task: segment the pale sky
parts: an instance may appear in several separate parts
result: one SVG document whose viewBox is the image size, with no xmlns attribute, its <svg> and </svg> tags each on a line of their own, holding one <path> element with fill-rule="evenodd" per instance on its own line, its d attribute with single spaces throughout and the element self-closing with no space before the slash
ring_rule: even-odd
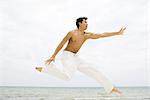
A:
<svg viewBox="0 0 150 100">
<path fill-rule="evenodd" d="M 150 67 L 150 44 L 148 32 L 150 29 L 147 29 L 148 16 L 147 11 L 148 6 L 147 5 L 148 0 L 81 0 L 1 0 L 0 3 L 0 58 L 0 86 L 53 86 L 57 87 L 66 86 L 74 87 L 87 86 L 102 86 L 94 80 L 89 78 L 83 74 L 79 72 L 76 73 L 73 78 L 70 82 L 66 82 L 49 75 L 40 73 L 34 70 L 34 66 L 43 66 L 45 61 L 52 55 L 55 49 L 67 32 L 76 28 L 75 24 L 76 18 L 83 16 L 88 17 L 88 31 L 98 33 L 106 32 L 117 31 L 122 27 L 127 27 L 127 28 L 123 36 L 116 36 L 100 39 L 87 41 L 80 50 L 79 53 L 80 57 L 91 63 L 95 64 L 98 70 L 99 70 L 109 79 L 117 86 L 150 86 L 150 73 L 149 75 L 150 70 L 149 65 Z M 57 57 L 58 60 L 60 58 L 61 50 Z"/>
</svg>

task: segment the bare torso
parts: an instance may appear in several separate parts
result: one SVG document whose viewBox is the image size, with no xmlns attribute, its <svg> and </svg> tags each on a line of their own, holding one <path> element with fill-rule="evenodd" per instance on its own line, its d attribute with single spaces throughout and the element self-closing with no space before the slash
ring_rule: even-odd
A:
<svg viewBox="0 0 150 100">
<path fill-rule="evenodd" d="M 72 37 L 70 38 L 66 48 L 64 49 L 67 51 L 74 52 L 72 53 L 77 53 L 83 44 L 86 40 L 85 35 L 87 34 L 84 32 L 82 33 L 77 30 L 73 30 L 75 31 L 72 31 Z"/>
</svg>

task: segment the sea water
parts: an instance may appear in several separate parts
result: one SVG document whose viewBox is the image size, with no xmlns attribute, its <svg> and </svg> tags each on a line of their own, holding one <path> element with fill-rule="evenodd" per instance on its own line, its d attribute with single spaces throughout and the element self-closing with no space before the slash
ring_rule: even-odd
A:
<svg viewBox="0 0 150 100">
<path fill-rule="evenodd" d="M 121 96 L 114 94 L 109 95 L 105 93 L 103 88 L 99 87 L 0 87 L 0 100 L 150 100 L 150 87 L 120 87 L 118 88 L 122 91 L 122 95 Z"/>
</svg>

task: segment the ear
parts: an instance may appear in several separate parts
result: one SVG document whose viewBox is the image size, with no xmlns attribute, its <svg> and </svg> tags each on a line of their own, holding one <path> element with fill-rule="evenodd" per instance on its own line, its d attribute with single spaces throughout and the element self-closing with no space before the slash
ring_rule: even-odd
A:
<svg viewBox="0 0 150 100">
<path fill-rule="evenodd" d="M 83 22 L 79 22 L 79 27 L 82 23 Z"/>
</svg>

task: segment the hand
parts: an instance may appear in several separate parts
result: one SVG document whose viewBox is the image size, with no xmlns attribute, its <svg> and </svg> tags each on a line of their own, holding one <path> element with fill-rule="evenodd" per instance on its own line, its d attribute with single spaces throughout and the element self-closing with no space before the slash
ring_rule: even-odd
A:
<svg viewBox="0 0 150 100">
<path fill-rule="evenodd" d="M 119 32 L 118 30 L 118 35 L 123 35 L 123 33 L 126 28 L 125 26 L 125 28 L 121 28 Z"/>
<path fill-rule="evenodd" d="M 45 64 L 49 65 L 51 62 L 55 60 L 55 57 L 52 56 L 51 58 L 45 61 Z"/>
</svg>

